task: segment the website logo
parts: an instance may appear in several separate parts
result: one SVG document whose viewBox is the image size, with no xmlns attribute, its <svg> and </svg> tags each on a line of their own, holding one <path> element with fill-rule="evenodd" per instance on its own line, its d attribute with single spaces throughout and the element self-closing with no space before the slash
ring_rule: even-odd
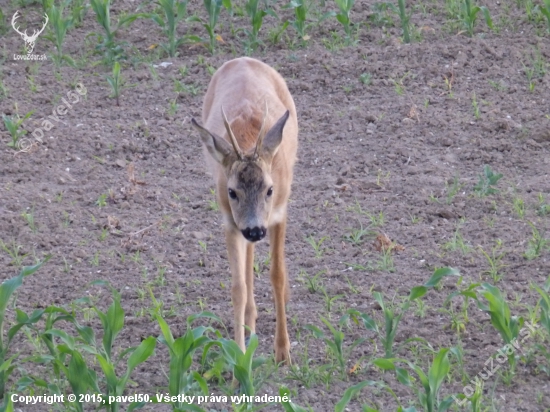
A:
<svg viewBox="0 0 550 412">
<path fill-rule="evenodd" d="M 45 20 L 40 30 L 33 29 L 33 35 L 27 35 L 27 29 L 23 32 L 20 31 L 18 26 L 16 26 L 16 21 L 20 16 L 19 11 L 16 11 L 12 18 L 12 26 L 15 31 L 21 36 L 25 43 L 25 49 L 27 53 L 26 55 L 18 55 L 14 54 L 14 60 L 46 60 L 46 55 L 40 55 L 32 54 L 35 46 L 36 41 L 38 37 L 44 30 L 49 20 L 48 15 L 44 14 Z"/>
</svg>

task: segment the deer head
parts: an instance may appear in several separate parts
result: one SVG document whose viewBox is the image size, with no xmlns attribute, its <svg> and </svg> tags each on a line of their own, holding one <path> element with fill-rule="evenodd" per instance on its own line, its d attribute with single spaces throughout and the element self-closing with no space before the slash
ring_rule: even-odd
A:
<svg viewBox="0 0 550 412">
<path fill-rule="evenodd" d="M 44 13 L 45 21 L 42 27 L 39 31 L 33 29 L 33 33 L 31 36 L 27 35 L 27 29 L 22 33 L 16 25 L 15 26 L 16 21 L 20 16 L 17 10 L 12 19 L 12 26 L 17 33 L 21 35 L 21 36 L 25 42 L 25 46 L 27 51 L 27 54 L 31 54 L 34 48 L 37 37 L 43 32 L 49 20 L 48 15 Z"/>
<path fill-rule="evenodd" d="M 212 157 L 223 167 L 227 183 L 227 193 L 220 196 L 227 196 L 235 225 L 247 240 L 255 242 L 264 238 L 266 234 L 269 218 L 273 203 L 274 185 L 271 174 L 271 167 L 273 158 L 281 144 L 284 127 L 289 117 L 289 110 L 266 132 L 267 106 L 253 153 L 246 154 L 241 150 L 222 107 L 223 122 L 231 144 L 225 139 L 207 130 L 201 126 L 193 119 L 192 124 L 199 132 L 203 143 Z"/>
</svg>

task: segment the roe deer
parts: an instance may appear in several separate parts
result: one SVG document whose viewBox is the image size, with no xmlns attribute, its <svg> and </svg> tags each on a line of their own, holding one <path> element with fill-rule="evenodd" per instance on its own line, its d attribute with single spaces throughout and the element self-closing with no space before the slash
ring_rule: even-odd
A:
<svg viewBox="0 0 550 412">
<path fill-rule="evenodd" d="M 296 160 L 298 126 L 295 104 L 283 78 L 274 69 L 262 62 L 249 58 L 238 58 L 227 62 L 219 68 L 212 78 L 205 96 L 202 113 L 203 128 L 192 118 L 192 124 L 200 134 L 207 162 L 215 180 L 217 199 L 224 218 L 226 243 L 232 279 L 231 295 L 234 309 L 235 342 L 245 352 L 245 324 L 254 334 L 257 316 L 253 285 L 254 242 L 261 240 L 269 233 L 271 258 L 272 262 L 270 273 L 276 311 L 276 328 L 274 345 L 276 361 L 290 363 L 290 345 L 287 328 L 285 305 L 289 299 L 289 289 L 285 263 L 284 250 L 288 200 L 290 195 L 294 164 Z"/>
</svg>

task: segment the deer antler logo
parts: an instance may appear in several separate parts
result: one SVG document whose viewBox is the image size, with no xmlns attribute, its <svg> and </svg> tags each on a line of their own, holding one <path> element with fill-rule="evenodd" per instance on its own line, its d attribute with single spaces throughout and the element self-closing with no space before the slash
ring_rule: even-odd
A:
<svg viewBox="0 0 550 412">
<path fill-rule="evenodd" d="M 44 30 L 49 20 L 48 15 L 44 13 L 45 21 L 42 27 L 39 31 L 33 29 L 33 33 L 30 37 L 27 33 L 27 29 L 22 33 L 17 26 L 16 28 L 16 21 L 20 16 L 17 10 L 12 19 L 12 25 L 15 31 L 22 37 L 25 42 L 27 53 L 29 55 L 31 54 L 34 48 L 37 38 Z"/>
</svg>

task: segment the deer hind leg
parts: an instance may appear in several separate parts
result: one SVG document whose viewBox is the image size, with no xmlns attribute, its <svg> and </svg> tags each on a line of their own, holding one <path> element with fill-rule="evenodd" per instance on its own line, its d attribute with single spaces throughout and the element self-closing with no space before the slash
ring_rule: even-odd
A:
<svg viewBox="0 0 550 412">
<path fill-rule="evenodd" d="M 247 294 L 245 310 L 245 323 L 249 330 L 250 331 L 245 331 L 245 335 L 256 333 L 256 329 L 257 311 L 254 296 L 254 243 L 248 243 L 246 249 L 246 286 Z"/>
<path fill-rule="evenodd" d="M 281 223 L 277 223 L 269 229 L 271 250 L 272 262 L 270 275 L 272 284 L 276 311 L 276 330 L 274 346 L 275 352 L 275 359 L 277 363 L 281 362 L 291 364 L 290 351 L 290 344 L 287 327 L 285 305 L 289 297 L 289 292 L 285 261 L 284 250 L 286 227 L 286 218 Z"/>
<path fill-rule="evenodd" d="M 245 271 L 246 255 L 246 241 L 242 235 L 238 230 L 231 228 L 227 228 L 225 233 L 228 256 L 232 278 L 232 284 L 231 295 L 234 312 L 234 320 L 235 340 L 241 350 L 245 351 L 244 325 L 245 323 L 245 308 L 247 304 L 247 291 Z"/>
</svg>

